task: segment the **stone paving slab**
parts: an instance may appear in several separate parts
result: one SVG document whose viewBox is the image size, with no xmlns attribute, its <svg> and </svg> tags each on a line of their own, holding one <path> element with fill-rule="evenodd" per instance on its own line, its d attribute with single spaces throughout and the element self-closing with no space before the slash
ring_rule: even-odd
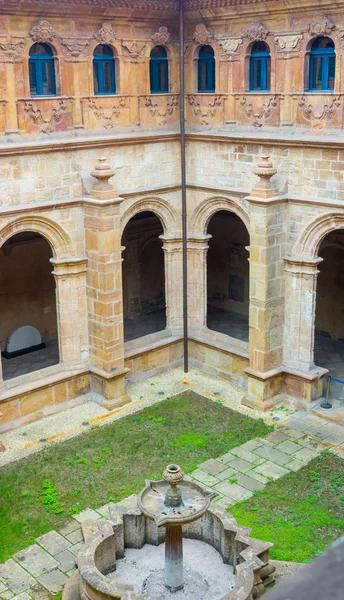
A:
<svg viewBox="0 0 344 600">
<path fill-rule="evenodd" d="M 293 455 L 294 458 L 300 459 L 305 461 L 308 462 L 317 456 L 320 452 L 316 450 L 314 450 L 304 447 Z"/>
<path fill-rule="evenodd" d="M 229 452 L 225 454 L 217 459 L 218 461 L 223 463 L 226 464 L 231 461 L 235 459 L 235 455 L 233 455 L 233 454 Z"/>
<path fill-rule="evenodd" d="M 225 465 L 221 462 L 214 459 L 209 459 L 199 465 L 198 468 L 207 473 L 215 476 L 219 473 L 225 469 Z"/>
<path fill-rule="evenodd" d="M 280 443 L 275 446 L 275 449 L 287 454 L 292 454 L 301 449 L 301 446 L 297 443 L 287 440 Z"/>
<path fill-rule="evenodd" d="M 38 543 L 48 552 L 53 555 L 63 551 L 67 549 L 70 545 L 70 541 L 55 531 L 51 531 L 44 535 L 37 538 Z"/>
<path fill-rule="evenodd" d="M 217 482 L 218 484 L 218 479 L 215 477 L 209 474 L 198 468 L 190 474 L 192 477 L 200 482 L 209 486 L 214 486 Z"/>
<path fill-rule="evenodd" d="M 239 473 L 237 479 L 237 483 L 246 489 L 253 492 L 264 488 L 265 487 L 264 483 L 261 483 L 254 479 L 248 476 L 241 473 Z"/>
<path fill-rule="evenodd" d="M 91 509 L 87 508 L 79 513 L 80 514 L 73 515 L 73 517 L 71 517 L 80 523 L 82 523 L 88 520 L 98 520 L 101 518 L 99 514 L 95 511 Z"/>
<path fill-rule="evenodd" d="M 81 529 L 77 529 L 77 530 L 67 535 L 66 537 L 70 543 L 74 545 L 74 544 L 78 543 L 83 540 L 82 532 Z M 98 517 L 100 518 L 99 514 Z"/>
<path fill-rule="evenodd" d="M 252 496 L 252 492 L 237 484 L 224 481 L 214 486 L 214 489 L 222 494 L 231 498 L 237 502 L 246 499 L 250 498 Z"/>
<path fill-rule="evenodd" d="M 247 471 L 251 470 L 253 465 L 249 462 L 241 458 L 235 458 L 234 460 L 229 463 L 229 466 L 239 471 L 244 473 Z"/>
<path fill-rule="evenodd" d="M 243 459 L 246 461 L 257 465 L 262 463 L 264 460 L 256 455 L 254 452 L 238 447 L 236 448 L 231 450 L 231 453 L 238 457 Z"/>
<path fill-rule="evenodd" d="M 281 466 L 285 465 L 291 460 L 290 456 L 273 448 L 269 448 L 265 446 L 262 447 L 255 450 L 256 454 Z"/>
<path fill-rule="evenodd" d="M 228 468 L 227 468 L 223 471 L 217 475 L 217 477 L 219 480 L 223 480 L 228 479 L 237 475 L 238 473 L 239 472 L 235 469 L 230 467 Z"/>
<path fill-rule="evenodd" d="M 73 519 L 71 519 L 70 523 L 69 523 L 66 525 L 59 529 L 59 533 L 63 536 L 65 536 L 72 533 L 77 530 L 81 530 L 81 524 L 76 521 Z"/>
<path fill-rule="evenodd" d="M 298 459 L 295 459 L 293 460 L 287 464 L 288 471 L 289 470 L 290 470 L 294 472 L 298 471 L 301 468 L 305 466 L 304 462 Z"/>
<path fill-rule="evenodd" d="M 45 574 L 38 578 L 38 580 L 47 590 L 53 594 L 57 594 L 58 592 L 62 590 L 68 579 L 66 575 L 61 572 L 61 571 L 57 569 Z"/>
<path fill-rule="evenodd" d="M 59 569 L 65 573 L 69 571 L 74 568 L 75 568 L 75 557 L 69 550 L 65 550 L 53 556 L 58 561 L 59 565 Z"/>
<path fill-rule="evenodd" d="M 269 479 L 261 474 L 253 470 L 246 472 L 246 476 L 252 478 L 257 481 L 263 484 L 267 484 L 269 481 Z"/>
<path fill-rule="evenodd" d="M 24 592 L 18 595 L 13 597 L 13 600 L 32 600 L 32 597 L 26 592 Z"/>
<path fill-rule="evenodd" d="M 38 577 L 44 573 L 53 569 L 58 566 L 58 562 L 37 544 L 33 544 L 27 548 L 15 554 L 14 557 L 29 573 L 35 577 Z"/>
<path fill-rule="evenodd" d="M 276 430 L 267 435 L 265 439 L 275 444 L 282 442 L 288 439 L 288 435 L 280 431 Z"/>
<path fill-rule="evenodd" d="M 0 566 L 0 576 L 4 583 L 9 589 L 9 590 L 15 594 L 18 594 L 28 589 L 36 583 L 34 578 L 25 570 L 13 559 L 9 559 L 9 560 Z M 5 592 L 3 592 L 1 597 L 4 597 Z"/>
<path fill-rule="evenodd" d="M 270 461 L 268 461 L 263 464 L 256 467 L 253 470 L 262 475 L 268 478 L 275 480 L 289 473 L 287 469 L 281 466 Z"/>
</svg>

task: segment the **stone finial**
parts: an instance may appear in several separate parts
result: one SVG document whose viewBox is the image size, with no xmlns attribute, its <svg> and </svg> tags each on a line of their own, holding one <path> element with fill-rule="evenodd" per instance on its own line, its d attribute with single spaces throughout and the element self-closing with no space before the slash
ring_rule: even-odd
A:
<svg viewBox="0 0 344 600">
<path fill-rule="evenodd" d="M 90 174 L 97 179 L 97 183 L 93 186 L 91 194 L 96 198 L 105 199 L 115 197 L 117 193 L 113 185 L 109 184 L 109 179 L 114 176 L 114 170 L 111 168 L 107 158 L 105 157 L 100 157 L 94 169 Z"/>
<path fill-rule="evenodd" d="M 252 190 L 250 195 L 253 197 L 264 198 L 270 198 L 274 196 L 278 195 L 278 191 L 271 179 L 277 172 L 272 163 L 270 159 L 269 155 L 265 154 L 261 156 L 256 168 L 252 172 L 260 178 L 259 183 L 255 184 Z"/>
</svg>

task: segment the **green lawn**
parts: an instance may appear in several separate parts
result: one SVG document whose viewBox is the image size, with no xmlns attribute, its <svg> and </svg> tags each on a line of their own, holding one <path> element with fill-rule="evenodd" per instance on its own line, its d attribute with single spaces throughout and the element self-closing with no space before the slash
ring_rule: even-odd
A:
<svg viewBox="0 0 344 600">
<path fill-rule="evenodd" d="M 0 563 L 8 559 L 12 554 L 33 543 L 35 538 L 52 529 L 59 528 L 69 515 L 76 513 L 87 507 L 95 508 L 110 501 L 117 501 L 142 489 L 146 478 L 161 478 L 164 467 L 171 462 L 178 462 L 186 473 L 194 470 L 198 464 L 209 458 L 214 458 L 255 437 L 267 434 L 272 428 L 264 424 L 262 420 L 256 420 L 233 411 L 219 403 L 207 399 L 190 392 L 186 392 L 105 426 L 94 428 L 80 436 L 0 469 Z"/>
<path fill-rule="evenodd" d="M 344 534 L 344 460 L 326 451 L 297 472 L 285 476 L 279 480 L 268 484 L 266 488 L 254 494 L 252 498 L 228 508 L 241 525 L 252 527 L 252 536 L 275 543 L 270 556 L 278 560 L 306 562 L 318 555 L 335 540 Z"/>
</svg>

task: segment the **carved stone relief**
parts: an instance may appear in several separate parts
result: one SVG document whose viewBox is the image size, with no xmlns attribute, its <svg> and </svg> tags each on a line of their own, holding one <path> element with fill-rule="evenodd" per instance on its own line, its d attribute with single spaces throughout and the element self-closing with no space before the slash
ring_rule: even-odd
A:
<svg viewBox="0 0 344 600">
<path fill-rule="evenodd" d="M 34 124 L 38 125 L 42 133 L 51 134 L 55 129 L 55 125 L 61 122 L 65 112 L 67 111 L 67 105 L 65 99 L 59 99 L 57 106 L 53 109 L 49 118 L 44 117 L 41 110 L 37 106 L 33 101 L 29 101 L 25 102 L 24 109 L 25 113 L 30 117 Z"/>
<path fill-rule="evenodd" d="M 88 107 L 93 113 L 93 114 L 97 120 L 102 121 L 102 125 L 104 129 L 112 129 L 115 125 L 115 119 L 119 118 L 122 109 L 126 107 L 126 99 L 122 97 L 117 102 L 115 101 L 112 107 L 104 109 L 102 106 L 97 104 L 95 99 L 91 98 L 88 98 Z"/>
<path fill-rule="evenodd" d="M 102 25 L 94 35 L 94 38 L 98 41 L 103 44 L 110 44 L 114 42 L 117 38 L 117 36 L 115 32 L 112 27 L 111 23 L 107 22 L 102 24 Z"/>
<path fill-rule="evenodd" d="M 204 24 L 200 24 L 196 26 L 196 29 L 193 35 L 193 38 L 196 43 L 203 45 L 207 45 L 214 38 L 213 34 L 210 33 Z"/>
<path fill-rule="evenodd" d="M 153 101 L 152 97 L 148 96 L 145 99 L 145 107 L 148 108 L 151 115 L 156 117 L 156 121 L 157 125 L 162 126 L 166 124 L 167 117 L 172 115 L 175 109 L 178 105 L 178 95 L 172 95 L 163 101 L 163 105 L 158 105 L 157 101 Z"/>
<path fill-rule="evenodd" d="M 168 31 L 168 28 L 164 26 L 160 26 L 158 30 L 152 37 L 152 42 L 155 46 L 158 45 L 168 45 L 171 41 L 171 35 Z"/>
<path fill-rule="evenodd" d="M 205 125 L 209 125 L 210 121 L 216 115 L 217 109 L 223 105 L 222 96 L 213 96 L 212 99 L 210 98 L 207 106 L 201 106 L 201 104 L 194 95 L 188 97 L 189 106 L 191 107 L 194 114 L 200 121 L 201 124 Z"/>
<path fill-rule="evenodd" d="M 122 41 L 122 45 L 123 51 L 125 56 L 129 56 L 132 59 L 137 59 L 142 51 L 145 47 L 146 46 L 145 42 L 126 41 Z"/>
<path fill-rule="evenodd" d="M 314 120 L 319 122 L 332 120 L 335 115 L 338 111 L 341 106 L 341 101 L 340 97 L 336 97 L 332 98 L 325 102 L 319 113 L 315 114 L 312 104 L 307 104 L 307 100 L 305 96 L 302 96 L 298 103 L 298 107 L 302 110 L 303 116 L 306 120 L 310 121 L 314 121 Z"/>
<path fill-rule="evenodd" d="M 256 18 L 248 28 L 246 32 L 246 35 L 250 40 L 255 41 L 264 41 L 268 35 L 269 34 L 269 30 L 257 19 Z"/>
<path fill-rule="evenodd" d="M 252 103 L 250 103 L 247 96 L 242 96 L 239 101 L 239 104 L 244 113 L 247 118 L 251 120 L 254 127 L 262 127 L 266 120 L 272 115 L 273 109 L 277 108 L 278 104 L 275 96 L 270 96 L 267 102 L 263 103 L 261 107 L 260 107 L 255 111 L 253 107 Z"/>
<path fill-rule="evenodd" d="M 316 19 L 311 22 L 308 27 L 308 31 L 311 36 L 327 35 L 330 34 L 335 27 L 334 23 L 325 15 L 323 13 L 319 13 Z"/>
<path fill-rule="evenodd" d="M 67 57 L 74 58 L 78 58 L 89 46 L 90 42 L 86 40 L 80 40 L 72 38 L 61 39 L 62 53 Z"/>
<path fill-rule="evenodd" d="M 275 40 L 277 51 L 288 52 L 295 51 L 299 51 L 303 37 L 302 32 L 301 34 L 291 35 L 287 35 L 275 36 Z"/>
<path fill-rule="evenodd" d="M 32 39 L 36 43 L 41 43 L 52 42 L 56 36 L 56 34 L 53 28 L 49 22 L 45 20 L 41 20 L 37 25 L 33 27 L 29 33 Z"/>
<path fill-rule="evenodd" d="M 25 43 L 24 41 L 9 41 L 5 42 L 0 42 L 0 60 L 4 62 L 16 62 L 22 60 Z"/>
<path fill-rule="evenodd" d="M 231 60 L 232 55 L 236 53 L 238 54 L 240 53 L 240 49 L 239 47 L 243 42 L 242 38 L 228 38 L 226 39 L 219 39 L 218 42 L 224 54 L 228 56 L 228 60 Z M 239 48 L 239 52 L 237 52 L 238 48 Z"/>
</svg>

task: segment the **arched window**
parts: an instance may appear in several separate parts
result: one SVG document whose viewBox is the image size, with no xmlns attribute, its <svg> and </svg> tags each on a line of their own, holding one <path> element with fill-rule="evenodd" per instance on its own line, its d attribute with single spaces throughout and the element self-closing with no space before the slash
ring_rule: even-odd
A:
<svg viewBox="0 0 344 600">
<path fill-rule="evenodd" d="M 310 66 L 309 89 L 312 91 L 322 90 L 327 91 L 331 91 L 334 89 L 335 75 L 335 66 L 336 58 L 333 40 L 327 37 L 318 37 L 312 44 L 310 56 Z"/>
<path fill-rule="evenodd" d="M 112 49 L 109 46 L 100 44 L 95 48 L 93 58 L 94 94 L 116 94 L 115 62 Z"/>
<path fill-rule="evenodd" d="M 52 50 L 47 44 L 37 43 L 31 47 L 29 54 L 29 70 L 30 90 L 31 96 L 51 95 L 55 95 L 56 93 L 55 71 L 53 54 Z"/>
<path fill-rule="evenodd" d="M 198 61 L 198 92 L 215 92 L 215 62 L 214 51 L 211 46 L 202 46 L 199 52 Z"/>
<path fill-rule="evenodd" d="M 168 72 L 168 60 L 166 50 L 161 46 L 157 46 L 152 49 L 150 56 L 150 83 L 151 93 L 166 93 L 169 91 Z"/>
<path fill-rule="evenodd" d="M 258 41 L 253 44 L 250 59 L 250 83 L 249 87 L 250 91 L 261 91 L 265 92 L 270 90 L 271 68 L 271 62 L 269 46 L 264 41 Z"/>
</svg>

